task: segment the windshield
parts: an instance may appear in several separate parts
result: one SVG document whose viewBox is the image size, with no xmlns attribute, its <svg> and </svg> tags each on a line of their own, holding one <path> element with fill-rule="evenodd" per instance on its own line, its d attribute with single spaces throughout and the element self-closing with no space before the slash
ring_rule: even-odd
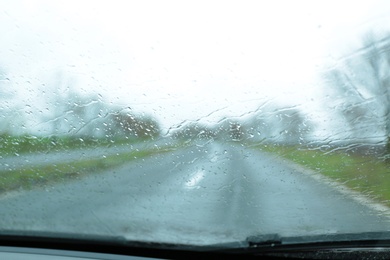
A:
<svg viewBox="0 0 390 260">
<path fill-rule="evenodd" d="M 18 1 L 1 1 L 0 27 L 0 232 L 47 232 L 58 234 L 119 236 L 129 240 L 194 245 L 206 245 L 243 241 L 251 236 L 275 234 L 279 237 L 315 237 L 321 235 L 373 233 L 390 232 L 390 15 L 390 3 L 386 1 L 213 1 Z"/>
</svg>

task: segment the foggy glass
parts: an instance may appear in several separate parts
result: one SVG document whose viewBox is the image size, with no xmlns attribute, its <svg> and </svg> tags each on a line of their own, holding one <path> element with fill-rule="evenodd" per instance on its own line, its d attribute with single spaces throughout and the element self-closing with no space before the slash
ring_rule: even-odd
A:
<svg viewBox="0 0 390 260">
<path fill-rule="evenodd" d="M 0 82 L 0 198 L 4 197 L 3 208 L 17 220 L 0 219 L 0 229 L 117 234 L 133 239 L 151 240 L 200 244 L 239 240 L 255 233 L 271 233 L 307 235 L 343 232 L 389 231 L 390 177 L 390 28 L 386 27 L 390 5 L 385 1 L 361 3 L 313 2 L 308 1 L 267 3 L 243 2 L 117 1 L 102 2 L 88 1 L 2 1 L 0 15 Z M 74 205 L 86 203 L 95 198 L 78 223 L 71 222 Z M 29 209 L 33 199 L 43 198 L 39 191 L 50 194 L 45 202 Z M 55 196 L 62 193 L 67 199 L 62 208 L 55 204 Z M 315 219 L 316 214 L 337 214 L 333 220 Z M 343 216 L 353 216 L 359 219 L 346 224 L 340 221 Z M 55 215 L 67 206 L 69 219 Z M 333 197 L 341 198 L 341 203 L 331 207 Z M 329 206 L 329 212 L 317 207 L 322 203 Z M 274 205 L 284 205 L 286 212 L 276 209 Z M 121 213 L 119 206 L 134 209 Z M 27 218 L 24 210 L 31 210 L 32 216 Z M 52 209 L 44 210 L 42 205 L 53 205 Z M 258 217 L 257 222 L 251 219 L 251 214 Z M 295 203 L 286 202 L 288 198 L 294 199 Z M 195 209 L 205 213 L 190 213 Z M 290 215 L 289 221 L 280 216 Z M 235 227 L 237 221 L 245 224 Z M 197 237 L 205 232 L 205 238 Z"/>
</svg>

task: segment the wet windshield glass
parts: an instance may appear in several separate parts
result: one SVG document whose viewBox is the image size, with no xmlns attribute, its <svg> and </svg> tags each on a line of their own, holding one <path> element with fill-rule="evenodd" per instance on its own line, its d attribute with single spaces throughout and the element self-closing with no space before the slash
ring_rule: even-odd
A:
<svg viewBox="0 0 390 260">
<path fill-rule="evenodd" d="M 390 31 L 389 22 L 390 4 L 386 1 L 275 1 L 267 3 L 251 1 L 26 1 L 1 1 L 0 20 L 0 206 L 0 232 L 23 231 L 122 236 L 131 240 L 202 245 L 238 241 L 257 234 L 277 234 L 281 236 L 301 236 L 390 231 Z"/>
</svg>

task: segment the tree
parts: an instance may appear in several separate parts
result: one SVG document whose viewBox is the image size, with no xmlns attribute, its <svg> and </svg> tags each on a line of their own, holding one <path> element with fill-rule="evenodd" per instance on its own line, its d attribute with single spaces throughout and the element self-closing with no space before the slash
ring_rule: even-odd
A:
<svg viewBox="0 0 390 260">
<path fill-rule="evenodd" d="M 311 120 L 309 120 L 302 110 L 298 109 L 297 106 L 290 106 L 278 104 L 272 104 L 265 106 L 261 106 L 252 117 L 244 121 L 242 125 L 246 139 L 251 140 L 251 142 L 278 143 L 283 143 L 292 145 L 308 143 L 310 137 L 309 136 L 313 126 Z"/>
<path fill-rule="evenodd" d="M 384 133 L 385 149 L 385 160 L 390 163 L 390 32 L 381 37 L 370 33 L 365 35 L 362 42 L 362 47 L 351 55 L 344 58 L 340 65 L 329 71 L 325 76 L 331 88 L 337 96 L 342 102 L 336 107 L 344 119 L 351 128 L 354 136 L 358 135 L 367 137 L 367 133 L 377 132 L 381 129 Z"/>
<path fill-rule="evenodd" d="M 201 124 L 197 122 L 198 123 L 189 123 L 181 127 L 175 131 L 172 135 L 175 138 L 182 138 L 187 140 L 200 139 L 204 139 L 206 140 L 211 139 L 215 137 L 215 134 L 213 130 L 209 127 L 205 125 Z"/>
<path fill-rule="evenodd" d="M 233 141 L 241 141 L 243 138 L 244 134 L 242 126 L 239 122 L 232 121 L 234 122 L 229 122 L 229 127 L 228 131 L 229 135 Z"/>
<path fill-rule="evenodd" d="M 279 109 L 275 116 L 276 116 L 277 120 L 274 124 L 274 127 L 278 129 L 279 133 L 278 135 L 281 139 L 281 141 L 287 144 L 301 144 L 305 142 L 305 137 L 310 131 L 310 125 L 308 121 L 301 112 L 300 110 L 293 108 L 288 109 Z"/>
<path fill-rule="evenodd" d="M 123 135 L 126 137 L 132 137 L 146 139 L 158 137 L 160 134 L 160 128 L 158 123 L 154 119 L 149 116 L 137 116 L 129 112 L 122 111 L 111 114 L 110 119 L 112 122 L 112 128 L 114 135 Z"/>
<path fill-rule="evenodd" d="M 71 109 L 69 111 L 70 105 L 74 99 L 73 93 L 74 95 L 77 92 L 73 91 L 74 87 L 75 79 L 61 71 L 57 71 L 55 74 L 51 75 L 46 85 L 45 93 L 42 97 L 41 103 L 47 108 L 42 110 L 45 111 L 41 116 L 41 121 L 46 123 L 48 127 L 48 132 L 56 136 L 66 135 L 73 132 L 77 127 L 71 125 L 70 121 L 65 117 L 70 116 Z"/>
<path fill-rule="evenodd" d="M 62 128 L 65 128 L 68 134 L 76 136 L 100 138 L 105 136 L 109 130 L 109 125 L 104 122 L 105 116 L 114 111 L 114 108 L 108 104 L 101 101 L 97 95 L 90 94 L 86 96 L 79 93 L 73 90 L 69 90 L 65 98 L 66 102 L 64 106 L 65 110 L 63 114 L 64 119 L 65 119 L 63 123 L 68 123 Z"/>
<path fill-rule="evenodd" d="M 221 121 L 215 126 L 215 130 L 214 131 L 216 136 L 221 139 L 227 141 L 243 141 L 245 136 L 245 128 L 242 123 L 235 119 L 230 118 L 226 118 Z"/>
<path fill-rule="evenodd" d="M 268 118 L 260 113 L 258 113 L 248 120 L 245 121 L 243 125 L 244 129 L 246 129 L 246 139 L 250 139 L 253 141 L 259 141 L 263 142 L 270 138 L 271 136 L 271 130 L 269 126 Z"/>
<path fill-rule="evenodd" d="M 7 96 L 6 88 L 6 84 L 3 84 L 7 81 L 5 73 L 1 70 L 1 67 L 0 70 L 0 99 L 2 99 L 7 98 L 8 94 Z"/>
<path fill-rule="evenodd" d="M 26 122 L 25 113 L 24 113 L 21 105 L 17 102 L 15 102 L 14 97 L 15 93 L 11 89 L 10 79 L 7 77 L 7 73 L 0 66 L 0 128 L 0 134 L 9 135 L 15 135 L 24 133 L 24 126 Z"/>
</svg>

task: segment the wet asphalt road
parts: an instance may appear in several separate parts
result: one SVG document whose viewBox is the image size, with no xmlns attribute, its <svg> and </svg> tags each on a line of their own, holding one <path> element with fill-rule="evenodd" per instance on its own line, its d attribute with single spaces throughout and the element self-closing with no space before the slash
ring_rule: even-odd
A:
<svg viewBox="0 0 390 260">
<path fill-rule="evenodd" d="M 285 162 L 268 154 L 235 145 L 212 143 L 213 144 L 197 145 L 173 152 L 162 154 L 125 165 L 111 171 L 88 176 L 81 179 L 30 191 L 8 193 L 0 198 L 0 229 L 11 229 L 49 231 L 110 235 L 122 235 L 129 239 L 136 240 L 204 244 L 245 240 L 248 235 L 277 233 L 283 236 L 291 236 L 336 233 L 390 230 L 389 218 L 343 194 L 328 185 L 299 172 Z"/>
</svg>

